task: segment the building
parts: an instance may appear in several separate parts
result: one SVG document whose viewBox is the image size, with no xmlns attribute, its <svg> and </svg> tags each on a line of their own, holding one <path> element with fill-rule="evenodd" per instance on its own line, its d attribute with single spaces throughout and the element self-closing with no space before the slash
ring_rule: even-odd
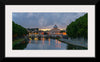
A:
<svg viewBox="0 0 100 62">
<path fill-rule="evenodd" d="M 60 35 L 60 29 L 58 29 L 57 25 L 54 25 L 53 30 L 52 28 L 49 32 L 49 35 Z"/>
<path fill-rule="evenodd" d="M 30 34 L 38 34 L 39 30 L 39 28 L 27 28 L 27 30 L 29 33 Z"/>
</svg>

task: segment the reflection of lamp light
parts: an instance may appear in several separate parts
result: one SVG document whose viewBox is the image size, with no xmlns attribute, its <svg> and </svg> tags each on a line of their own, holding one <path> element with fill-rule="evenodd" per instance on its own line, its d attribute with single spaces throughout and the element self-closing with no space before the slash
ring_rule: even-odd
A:
<svg viewBox="0 0 100 62">
<path fill-rule="evenodd" d="M 57 45 L 57 38 L 55 42 Z"/>
<path fill-rule="evenodd" d="M 50 41 L 50 38 L 47 40 Z"/>
<path fill-rule="evenodd" d="M 40 40 L 42 40 L 42 44 L 44 44 L 45 39 L 43 35 L 43 38 Z"/>
<path fill-rule="evenodd" d="M 58 41 L 58 47 L 61 48 L 61 43 L 62 42 Z"/>
<path fill-rule="evenodd" d="M 31 43 L 31 41 L 28 42 Z"/>
<path fill-rule="evenodd" d="M 42 38 L 42 41 L 46 40 L 44 39 L 46 38 Z"/>
<path fill-rule="evenodd" d="M 61 48 L 61 42 L 56 39 L 55 42 L 56 42 L 55 47 L 60 48 Z"/>
<path fill-rule="evenodd" d="M 58 44 L 61 44 L 60 40 L 59 42 L 58 40 Z"/>
<path fill-rule="evenodd" d="M 49 42 L 49 46 L 50 44 L 50 38 L 48 40 Z"/>
<path fill-rule="evenodd" d="M 42 38 L 42 44 L 44 44 L 45 38 Z"/>
<path fill-rule="evenodd" d="M 32 40 L 30 37 L 29 40 Z"/>
<path fill-rule="evenodd" d="M 38 38 L 34 38 L 34 40 L 38 40 Z"/>
</svg>

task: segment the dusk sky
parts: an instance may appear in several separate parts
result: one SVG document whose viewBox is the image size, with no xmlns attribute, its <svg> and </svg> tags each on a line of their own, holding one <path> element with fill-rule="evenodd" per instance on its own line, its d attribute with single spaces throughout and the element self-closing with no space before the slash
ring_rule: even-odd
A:
<svg viewBox="0 0 100 62">
<path fill-rule="evenodd" d="M 74 21 L 81 16 L 82 16 L 86 13 L 81 12 L 83 13 L 77 12 L 73 13 L 69 12 L 64 13 L 63 11 L 62 13 L 56 12 L 52 12 L 44 13 L 40 13 L 32 12 L 34 13 L 29 12 L 23 13 L 25 12 L 20 12 L 16 13 L 18 12 L 13 12 L 12 15 L 12 20 L 16 23 L 26 28 L 33 28 L 48 29 L 52 29 L 55 24 L 57 25 L 59 29 L 62 29 L 66 28 L 67 24 L 68 25 L 73 21 Z"/>
</svg>

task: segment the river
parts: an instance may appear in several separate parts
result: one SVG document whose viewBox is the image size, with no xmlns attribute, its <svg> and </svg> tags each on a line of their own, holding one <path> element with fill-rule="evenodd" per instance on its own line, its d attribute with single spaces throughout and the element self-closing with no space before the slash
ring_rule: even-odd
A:
<svg viewBox="0 0 100 62">
<path fill-rule="evenodd" d="M 52 39 L 48 38 L 50 39 L 41 38 L 41 40 L 36 39 L 34 40 L 30 40 L 29 42 L 24 50 L 66 50 L 68 45 L 69 44 L 63 43 L 60 41 L 56 39 Z"/>
<path fill-rule="evenodd" d="M 48 38 L 50 39 L 41 38 L 39 41 L 36 37 L 34 40 L 32 39 L 29 41 L 28 42 L 27 46 L 23 49 L 26 50 L 81 50 L 85 49 L 86 51 L 87 48 L 82 47 L 69 44 L 62 42 L 56 39 L 52 39 Z"/>
</svg>

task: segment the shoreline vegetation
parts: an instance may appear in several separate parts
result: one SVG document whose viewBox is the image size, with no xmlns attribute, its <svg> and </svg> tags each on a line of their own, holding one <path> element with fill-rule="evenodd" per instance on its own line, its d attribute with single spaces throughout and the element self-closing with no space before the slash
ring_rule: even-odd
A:
<svg viewBox="0 0 100 62">
<path fill-rule="evenodd" d="M 23 41 L 24 41 L 24 38 L 22 38 L 20 39 L 14 40 L 13 43 L 13 47 L 17 44 L 18 44 Z"/>
<path fill-rule="evenodd" d="M 68 39 L 59 39 L 61 41 L 72 45 L 80 46 L 86 49 L 88 49 L 88 45 L 87 44 L 88 44 L 88 41 L 87 40 L 88 40 L 88 14 L 87 13 L 84 15 L 75 20 L 74 22 L 71 23 L 67 26 L 66 31 L 67 31 L 66 33 L 67 33 L 68 37 L 69 37 Z M 69 38 L 71 38 L 69 39 Z"/>
<path fill-rule="evenodd" d="M 13 24 L 13 28 L 12 26 L 13 30 L 13 36 L 12 49 L 15 49 L 13 50 L 17 49 L 21 49 L 25 48 L 28 42 L 27 41 L 25 38 L 25 37 L 28 33 L 26 29 L 20 25 L 19 25 L 14 22 L 12 22 Z"/>
<path fill-rule="evenodd" d="M 66 29 L 68 37 L 70 37 L 71 39 L 80 38 L 78 39 L 83 38 L 86 40 L 88 39 L 88 14 L 86 12 L 86 14 L 80 17 L 73 22 L 68 25 Z"/>
<path fill-rule="evenodd" d="M 12 46 L 13 44 L 13 49 L 16 50 L 20 50 L 24 49 L 27 45 L 29 40 L 26 38 L 20 38 L 16 40 L 14 40 Z"/>
</svg>

